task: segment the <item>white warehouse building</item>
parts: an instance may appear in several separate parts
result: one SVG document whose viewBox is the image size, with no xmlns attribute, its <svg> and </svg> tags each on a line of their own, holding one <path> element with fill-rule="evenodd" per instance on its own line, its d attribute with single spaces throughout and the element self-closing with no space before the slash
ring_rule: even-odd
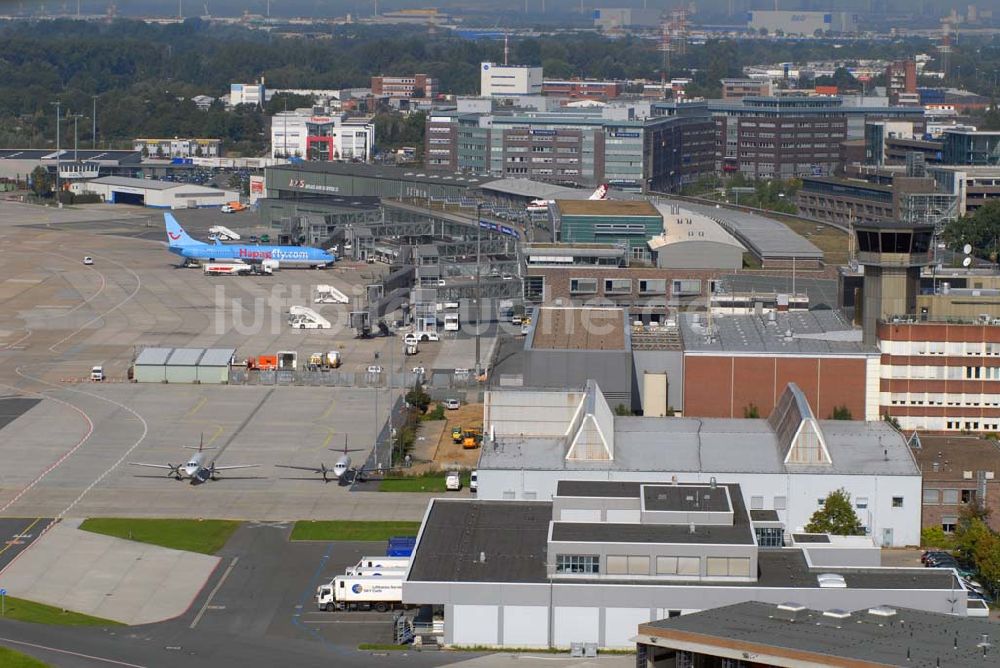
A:
<svg viewBox="0 0 1000 668">
<path fill-rule="evenodd" d="M 228 202 L 240 200 L 240 195 L 237 191 L 223 190 L 194 184 L 115 176 L 107 176 L 83 182 L 73 183 L 70 188 L 74 193 L 92 193 L 100 195 L 105 202 L 113 204 L 127 204 L 166 209 L 177 209 L 211 207 L 220 207 Z"/>
<path fill-rule="evenodd" d="M 590 380 L 585 389 L 576 391 L 488 391 L 484 409 L 484 432 L 490 436 L 483 444 L 478 467 L 478 499 L 487 500 L 551 501 L 561 480 L 709 483 L 712 479 L 740 485 L 747 508 L 752 511 L 773 510 L 788 531 L 801 531 L 829 493 L 843 487 L 851 496 L 857 516 L 871 538 L 887 548 L 920 544 L 921 512 L 921 472 L 904 437 L 885 422 L 817 420 L 800 388 L 790 383 L 768 419 L 616 417 L 596 382 Z"/>
</svg>

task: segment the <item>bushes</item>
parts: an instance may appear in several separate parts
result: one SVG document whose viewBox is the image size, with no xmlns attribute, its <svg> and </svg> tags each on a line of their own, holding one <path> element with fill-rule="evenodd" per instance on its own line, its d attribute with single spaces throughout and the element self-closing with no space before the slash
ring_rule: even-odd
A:
<svg viewBox="0 0 1000 668">
<path fill-rule="evenodd" d="M 921 546 L 928 548 L 950 549 L 954 548 L 954 536 L 945 533 L 941 527 L 930 527 L 922 529 L 921 534 Z"/>
</svg>

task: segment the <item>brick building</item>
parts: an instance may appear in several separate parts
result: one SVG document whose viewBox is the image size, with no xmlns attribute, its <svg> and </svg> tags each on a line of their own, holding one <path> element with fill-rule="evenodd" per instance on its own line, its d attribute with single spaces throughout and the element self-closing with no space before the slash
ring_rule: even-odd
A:
<svg viewBox="0 0 1000 668">
<path fill-rule="evenodd" d="M 978 503 L 989 511 L 988 523 L 994 531 L 1000 531 L 1000 480 L 995 476 L 1000 467 L 1000 447 L 996 441 L 971 437 L 945 437 L 921 436 L 920 441 L 921 447 L 913 450 L 923 477 L 922 528 L 940 527 L 947 533 L 953 533 L 963 510 L 973 503 Z"/>
<path fill-rule="evenodd" d="M 402 98 L 421 98 L 434 99 L 438 93 L 438 84 L 437 80 L 425 74 L 416 74 L 408 76 L 372 76 L 371 81 L 372 94 L 377 97 L 384 96 L 397 99 Z"/>
<path fill-rule="evenodd" d="M 912 60 L 901 60 L 888 63 L 885 72 L 885 78 L 887 93 L 891 104 L 899 104 L 901 96 L 917 96 L 917 83 L 916 62 Z"/>
<path fill-rule="evenodd" d="M 572 79 L 568 80 L 544 80 L 542 86 L 542 95 L 575 98 L 615 99 L 621 94 L 621 83 L 613 81 L 604 81 Z"/>
</svg>

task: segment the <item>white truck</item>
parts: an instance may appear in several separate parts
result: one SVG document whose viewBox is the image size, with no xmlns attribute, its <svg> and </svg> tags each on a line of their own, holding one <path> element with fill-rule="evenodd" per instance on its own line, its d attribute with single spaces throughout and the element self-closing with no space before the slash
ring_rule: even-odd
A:
<svg viewBox="0 0 1000 668">
<path fill-rule="evenodd" d="M 316 593 L 317 609 L 326 611 L 341 610 L 374 610 L 384 612 L 402 605 L 402 584 L 405 571 L 399 571 L 399 575 L 367 576 L 351 576 L 347 575 L 337 576 L 330 582 L 319 586 Z"/>
<path fill-rule="evenodd" d="M 209 262 L 204 265 L 204 274 L 216 276 L 228 276 L 248 274 L 252 273 L 252 267 L 248 264 L 232 262 Z"/>
<path fill-rule="evenodd" d="M 349 575 L 354 571 L 360 569 L 405 569 L 409 567 L 410 557 L 378 556 L 364 556 L 358 563 L 346 569 L 345 573 Z"/>
</svg>

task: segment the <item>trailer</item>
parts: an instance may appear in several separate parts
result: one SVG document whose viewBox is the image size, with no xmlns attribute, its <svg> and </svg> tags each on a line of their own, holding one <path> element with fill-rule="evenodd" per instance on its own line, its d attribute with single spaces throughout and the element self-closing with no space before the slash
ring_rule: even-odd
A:
<svg viewBox="0 0 1000 668">
<path fill-rule="evenodd" d="M 362 576 L 400 576 L 404 575 L 410 564 L 410 557 L 370 556 L 365 556 L 356 564 L 345 569 L 345 575 Z"/>
<path fill-rule="evenodd" d="M 295 370 L 297 367 L 297 351 L 278 351 L 276 356 L 277 358 L 277 368 L 280 370 Z"/>
<path fill-rule="evenodd" d="M 237 262 L 209 262 L 204 265 L 204 274 L 215 276 L 232 276 L 237 275 L 250 274 L 253 269 L 251 265 Z"/>
<path fill-rule="evenodd" d="M 459 331 L 460 327 L 460 320 L 459 313 L 455 312 L 449 312 L 444 314 L 444 331 Z"/>
<path fill-rule="evenodd" d="M 317 352 L 310 355 L 307 367 L 310 370 L 326 371 L 340 367 L 342 363 L 341 352 L 334 350 L 323 353 Z"/>
<path fill-rule="evenodd" d="M 370 576 L 336 576 L 331 582 L 318 586 L 316 594 L 317 609 L 326 611 L 341 610 L 375 610 L 379 612 L 385 612 L 391 609 L 402 607 L 402 585 L 405 571 L 400 571 L 398 575 Z"/>
</svg>

